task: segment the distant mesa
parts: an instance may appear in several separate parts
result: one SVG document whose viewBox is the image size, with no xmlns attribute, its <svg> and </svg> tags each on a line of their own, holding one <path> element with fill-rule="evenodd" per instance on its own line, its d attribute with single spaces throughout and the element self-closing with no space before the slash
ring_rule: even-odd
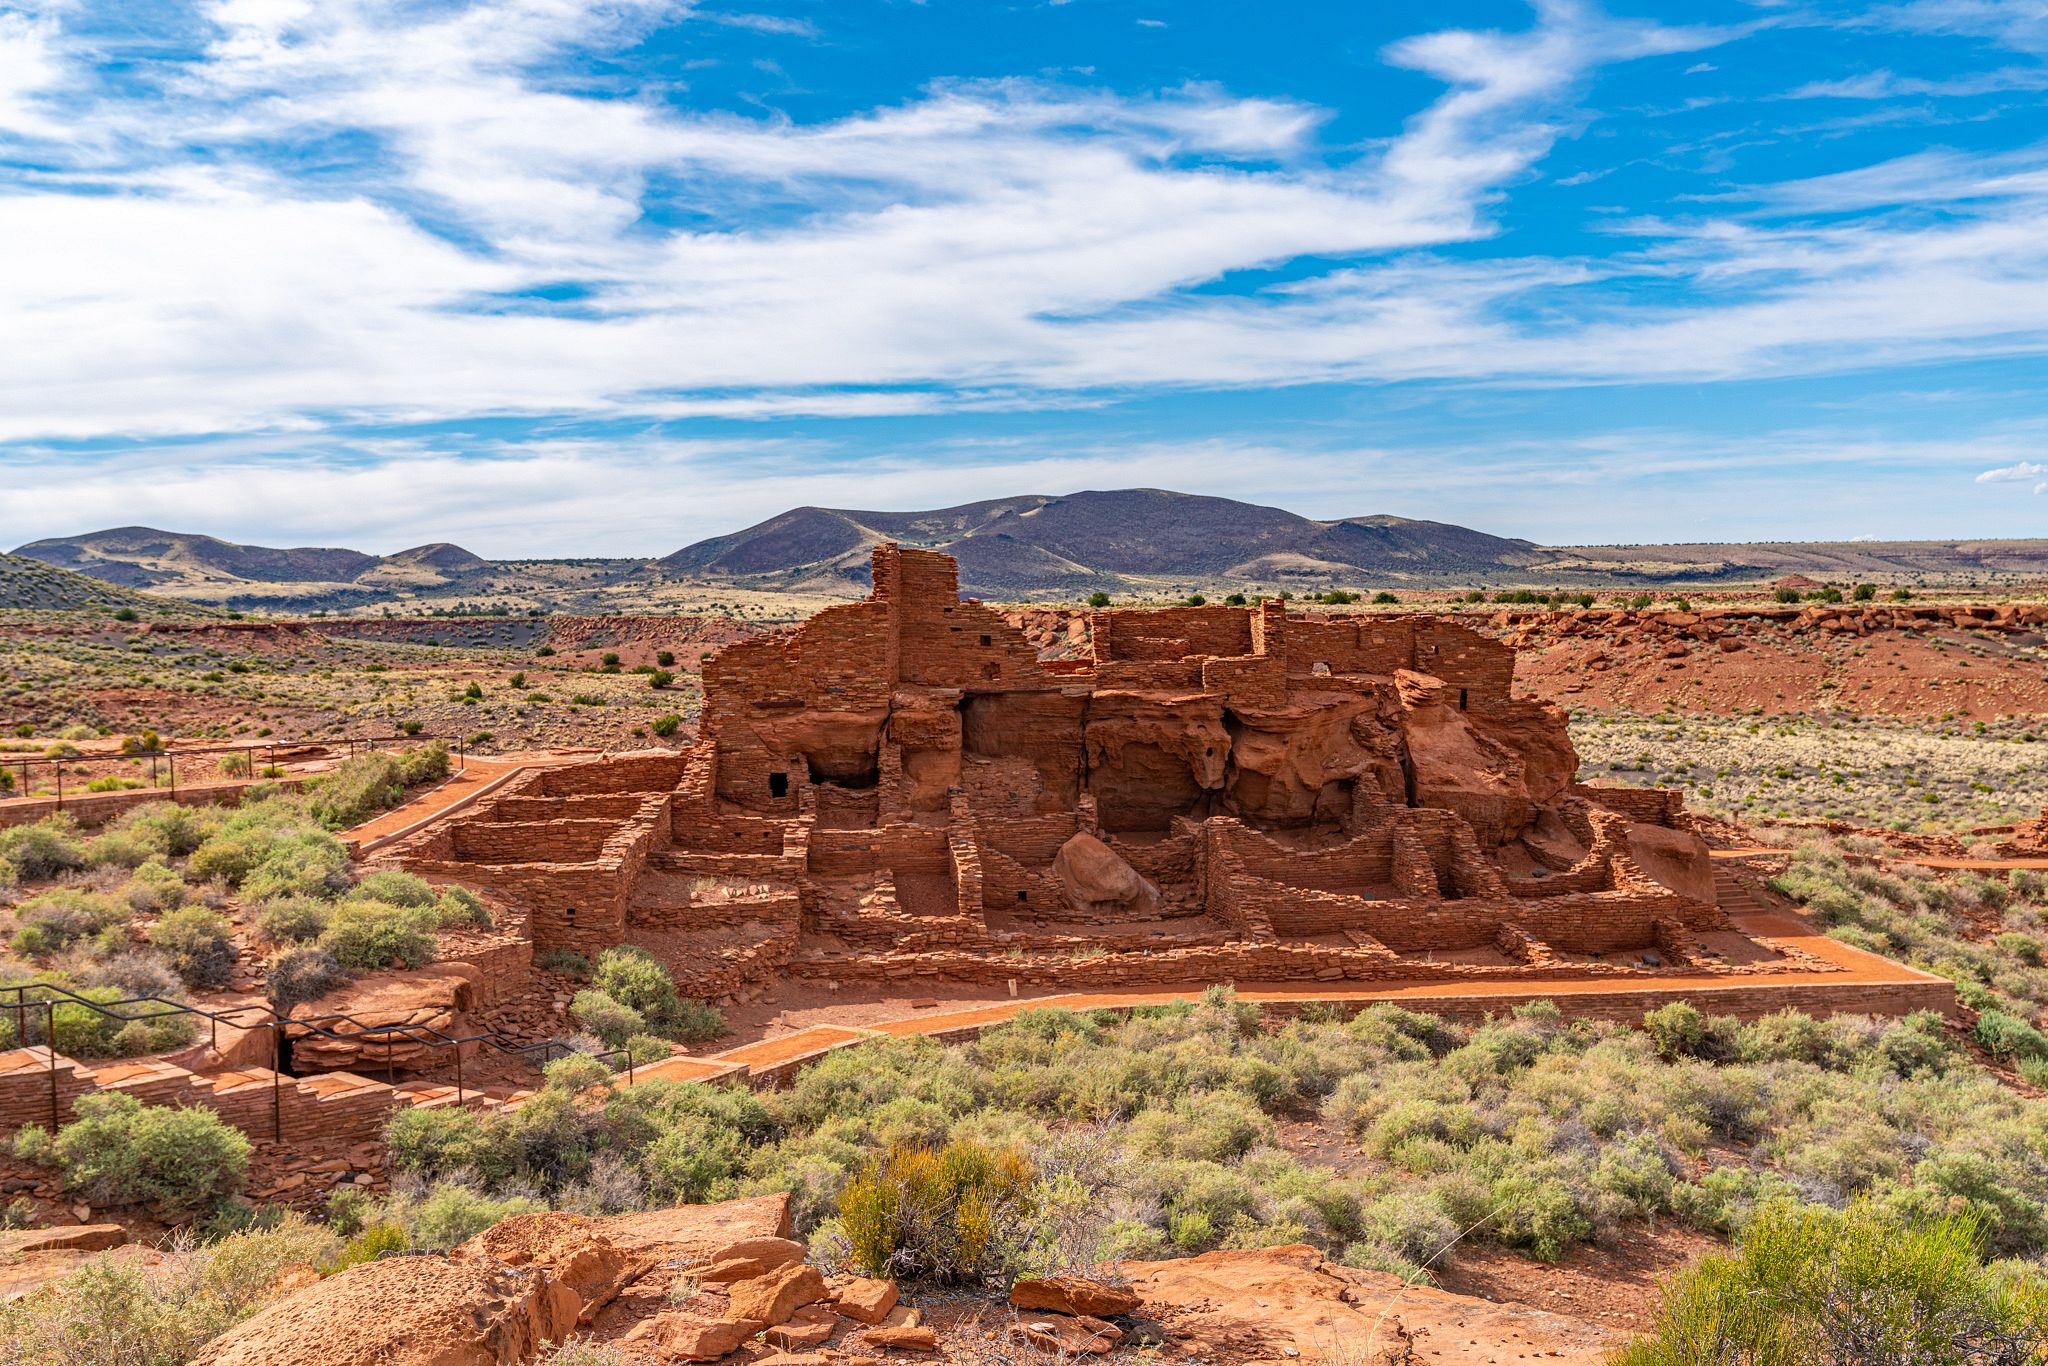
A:
<svg viewBox="0 0 2048 1366">
<path fill-rule="evenodd" d="M 237 544 L 206 535 L 165 531 L 146 527 L 123 527 L 76 536 L 39 540 L 20 547 L 15 554 L 113 584 L 155 590 L 179 598 L 217 602 L 249 598 L 332 595 L 359 598 L 393 589 L 440 587 L 492 569 L 492 563 L 458 546 L 439 541 L 382 557 L 346 548 L 316 547 L 278 548 Z"/>
<path fill-rule="evenodd" d="M 1139 488 L 1022 495 L 929 510 L 892 511 L 797 507 L 746 528 L 694 543 L 659 558 L 632 556 L 490 561 L 454 544 L 435 542 L 380 556 L 348 548 L 251 546 L 198 534 L 129 527 L 31 542 L 15 554 L 98 580 L 187 602 L 275 611 L 356 610 L 433 602 L 460 610 L 598 613 L 699 610 L 706 594 L 789 595 L 815 606 L 864 594 L 873 547 L 887 542 L 947 554 L 958 563 L 962 591 L 987 599 L 1080 598 L 1094 592 L 1153 601 L 1182 597 L 1194 589 L 1267 593 L 1284 589 L 1584 587 L 1618 590 L 1776 584 L 1810 591 L 1827 585 L 2011 582 L 2048 575 L 2048 539 L 1549 546 L 1442 522 L 1378 514 L 1318 520 L 1281 509 L 1226 498 Z"/>
<path fill-rule="evenodd" d="M 873 546 L 886 542 L 942 551 L 958 560 L 964 590 L 993 596 L 1018 591 L 1115 589 L 1137 578 L 1260 580 L 1469 575 L 1499 576 L 1540 560 L 1541 547 L 1452 525 L 1380 515 L 1323 521 L 1256 504 L 1154 489 L 1131 489 L 1014 497 L 935 510 L 899 512 L 798 508 L 738 532 L 696 543 L 658 561 L 669 573 L 767 580 L 776 586 L 813 587 L 831 579 L 863 587 Z"/>
</svg>

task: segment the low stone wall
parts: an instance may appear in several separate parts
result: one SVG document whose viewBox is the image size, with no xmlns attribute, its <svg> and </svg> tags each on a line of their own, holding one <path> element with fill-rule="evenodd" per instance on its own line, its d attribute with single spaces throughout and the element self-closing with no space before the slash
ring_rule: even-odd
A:
<svg viewBox="0 0 2048 1366">
<path fill-rule="evenodd" d="M 173 802 L 187 806 L 238 806 L 247 790 L 260 784 L 266 788 L 296 791 L 302 786 L 302 778 L 287 778 L 199 784 L 180 787 L 174 792 L 166 788 L 145 788 L 114 792 L 66 794 L 60 803 L 54 797 L 12 800 L 0 804 L 0 829 L 32 824 L 56 814 L 68 815 L 82 826 L 91 827 L 106 823 L 132 809 L 155 802 Z"/>
</svg>

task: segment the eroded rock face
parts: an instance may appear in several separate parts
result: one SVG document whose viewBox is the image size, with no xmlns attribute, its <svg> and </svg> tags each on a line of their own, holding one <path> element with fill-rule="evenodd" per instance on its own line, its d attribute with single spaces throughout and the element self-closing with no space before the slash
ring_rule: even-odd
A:
<svg viewBox="0 0 2048 1366">
<path fill-rule="evenodd" d="M 1562 713 L 1551 707 L 1530 703 L 1491 713 L 1473 713 L 1460 705 L 1461 690 L 1429 676 L 1401 670 L 1395 677 L 1402 705 L 1413 803 L 1453 811 L 1466 820 L 1483 846 L 1494 849 L 1532 824 L 1540 807 L 1554 803 L 1566 793 L 1578 764 Z"/>
<path fill-rule="evenodd" d="M 1716 900 L 1714 872 L 1708 847 L 1696 833 L 1636 822 L 1630 825 L 1627 834 L 1629 852 L 1643 872 L 1662 885 L 1685 896 L 1712 903 Z"/>
<path fill-rule="evenodd" d="M 1379 696 L 1355 697 L 1331 694 L 1308 705 L 1263 711 L 1235 710 L 1229 790 L 1233 810 L 1249 819 L 1281 825 L 1301 825 L 1317 821 L 1342 822 L 1351 806 L 1343 784 L 1363 781 L 1390 805 L 1406 804 L 1396 721 L 1386 715 Z"/>
<path fill-rule="evenodd" d="M 1054 859 L 1053 870 L 1068 906 L 1076 912 L 1091 915 L 1155 913 L 1159 904 L 1159 890 L 1135 871 L 1125 860 L 1097 838 L 1083 830 L 1066 841 Z"/>
<path fill-rule="evenodd" d="M 277 1301 L 215 1342 L 195 1360 L 205 1366 L 517 1366 L 535 1359 L 543 1342 L 562 1343 L 643 1277 L 674 1263 L 699 1263 L 736 1251 L 772 1260 L 788 1254 L 789 1197 L 778 1195 L 600 1218 L 554 1213 L 519 1216 L 500 1222 L 446 1256 L 394 1257 L 351 1267 Z M 760 1324 L 697 1332 L 688 1314 L 646 1334 L 702 1353 L 729 1337 L 745 1340 Z M 789 1292 L 800 1299 L 808 1283 Z M 613 1303 L 614 1316 L 628 1307 Z"/>
<path fill-rule="evenodd" d="M 511 1267 L 537 1267 L 545 1270 L 552 1281 L 573 1291 L 579 1300 L 578 1321 L 587 1323 L 651 1262 L 651 1258 L 623 1250 L 602 1232 L 602 1221 L 566 1213 L 537 1213 L 507 1218 L 455 1249 L 454 1257 L 492 1262 Z"/>
<path fill-rule="evenodd" d="M 194 1360 L 194 1366 L 505 1366 L 530 1360 L 545 1342 L 560 1342 L 576 1330 L 581 1304 L 575 1292 L 536 1269 L 518 1270 L 482 1260 L 402 1256 L 347 1268 L 274 1304 L 208 1345 Z"/>
<path fill-rule="evenodd" d="M 286 1027 L 293 1071 L 345 1070 L 378 1073 L 388 1068 L 404 1073 L 447 1065 L 449 1051 L 424 1041 L 436 1036 L 459 1037 L 468 1032 L 466 1015 L 476 1000 L 478 970 L 465 963 L 448 963 L 413 972 L 368 974 L 322 997 L 295 1007 L 290 1014 L 297 1020 L 319 1020 L 321 1032 L 304 1025 Z M 377 1033 L 378 1027 L 401 1026 L 415 1031 L 416 1039 Z"/>
</svg>

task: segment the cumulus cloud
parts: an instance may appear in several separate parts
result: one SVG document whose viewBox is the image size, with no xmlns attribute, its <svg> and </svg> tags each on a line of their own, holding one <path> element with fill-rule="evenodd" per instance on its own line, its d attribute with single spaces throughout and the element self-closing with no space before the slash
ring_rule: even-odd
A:
<svg viewBox="0 0 2048 1366">
<path fill-rule="evenodd" d="M 2048 475 L 2048 464 L 2033 461 L 2023 460 L 2010 465 L 1986 470 L 1977 476 L 1976 483 L 2033 482 L 2032 492 L 2037 495 L 2048 491 L 2048 479 L 2041 478 Z"/>
</svg>

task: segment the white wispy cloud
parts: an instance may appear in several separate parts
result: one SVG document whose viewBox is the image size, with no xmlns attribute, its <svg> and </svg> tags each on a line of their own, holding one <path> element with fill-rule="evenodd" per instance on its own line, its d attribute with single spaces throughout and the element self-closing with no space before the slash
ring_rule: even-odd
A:
<svg viewBox="0 0 2048 1366">
<path fill-rule="evenodd" d="M 585 57 L 626 51 L 660 26 L 733 19 L 675 0 L 217 0 L 192 13 L 200 54 L 104 80 L 105 38 L 72 33 L 63 4 L 28 9 L 1 29 L 0 134 L 35 147 L 40 167 L 0 200 L 0 229 L 19 268 L 0 271 L 0 440 L 304 429 L 496 415 L 632 417 L 915 414 L 965 406 L 1057 406 L 1125 390 L 1426 379 L 1544 384 L 1743 378 L 2048 350 L 2048 174 L 2043 157 L 1933 151 L 1853 172 L 1752 190 L 1689 218 L 1621 225 L 1644 245 L 1595 258 L 1517 257 L 1510 241 L 1477 260 L 1440 250 L 1499 237 L 1499 204 L 1589 118 L 1577 95 L 1603 66 L 1706 50 L 1749 32 L 1620 20 L 1575 0 L 1544 0 L 1520 32 L 1439 31 L 1395 43 L 1384 59 L 1443 85 L 1401 128 L 1357 151 L 1322 144 L 1326 109 L 1199 84 L 1137 96 L 1026 80 L 935 83 L 908 101 L 821 123 L 705 114 L 663 92 L 570 80 Z M 1305 260 L 1341 263 L 1255 292 L 1204 289 L 1240 272 Z M 1992 24 L 1981 5 L 1903 6 L 1899 24 Z M 1939 200 L 1940 218 L 1891 211 Z"/>
</svg>

